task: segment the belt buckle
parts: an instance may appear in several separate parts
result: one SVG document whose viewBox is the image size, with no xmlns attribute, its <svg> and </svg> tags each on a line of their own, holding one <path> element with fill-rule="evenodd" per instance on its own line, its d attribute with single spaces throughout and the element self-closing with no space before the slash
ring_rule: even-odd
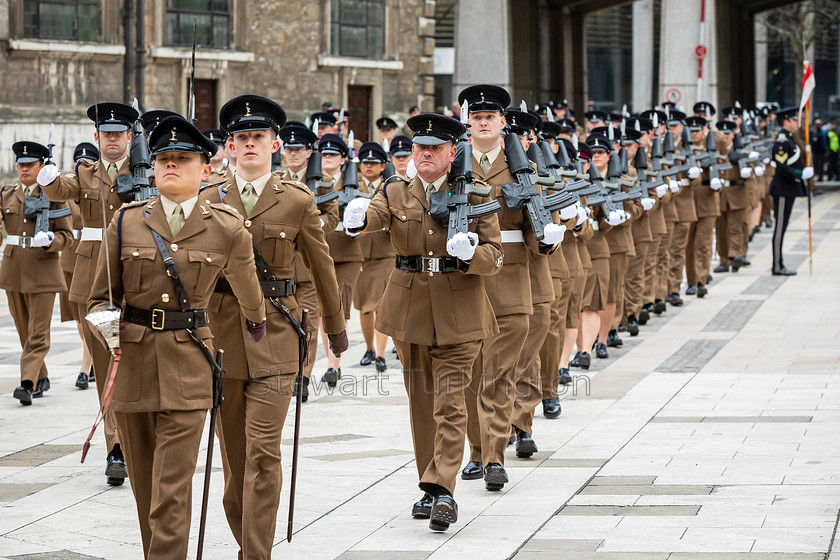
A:
<svg viewBox="0 0 840 560">
<path fill-rule="evenodd" d="M 19 241 L 20 239 L 20 246 L 24 248 L 31 248 L 32 246 L 32 242 L 33 238 L 28 236 L 20 236 Z"/>
<path fill-rule="evenodd" d="M 154 330 L 164 330 L 165 316 L 165 310 L 158 308 L 153 308 L 151 311 L 151 328 Z"/>
<path fill-rule="evenodd" d="M 436 258 L 423 258 L 427 265 L 426 267 L 426 271 L 434 273 L 440 273 L 440 259 Z"/>
</svg>

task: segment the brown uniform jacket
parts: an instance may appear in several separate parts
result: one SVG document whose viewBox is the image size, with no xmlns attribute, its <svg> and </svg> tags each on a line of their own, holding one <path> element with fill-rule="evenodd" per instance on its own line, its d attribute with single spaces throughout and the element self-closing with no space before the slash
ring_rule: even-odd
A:
<svg viewBox="0 0 840 560">
<path fill-rule="evenodd" d="M 103 242 L 88 305 L 89 313 L 109 306 L 108 267 L 113 284 L 113 301 L 118 307 L 124 304 L 145 309 L 157 307 L 167 310 L 180 310 L 172 280 L 168 275 L 150 230 L 154 228 L 169 245 L 169 250 L 193 309 L 207 309 L 217 278 L 224 272 L 237 295 L 245 317 L 255 323 L 265 319 L 265 306 L 256 275 L 250 235 L 244 226 L 241 216 L 224 205 L 210 204 L 200 198 L 176 237 L 172 235 L 159 197 L 153 197 L 149 202 L 126 205 L 118 238 L 118 219 L 112 220 L 107 232 L 111 259 L 106 256 Z M 111 409 L 123 412 L 140 412 L 208 409 L 212 404 L 211 368 L 205 356 L 186 330 L 156 331 L 138 324 L 123 322 L 120 335 L 121 361 L 115 385 Z M 213 338 L 209 327 L 199 327 L 192 332 L 199 339 Z"/>
<path fill-rule="evenodd" d="M 376 329 L 400 341 L 427 346 L 449 345 L 484 339 L 499 332 L 492 308 L 483 281 L 498 273 L 502 266 L 501 236 L 496 214 L 471 221 L 468 229 L 479 236 L 479 244 L 470 263 L 459 262 L 462 268 L 458 272 L 436 274 L 407 271 L 395 268 L 390 276 L 376 320 Z M 391 182 L 373 198 L 367 211 L 365 227 L 361 231 L 374 235 L 382 229 L 389 229 L 393 249 L 399 256 L 450 257 L 446 250 L 447 228 L 431 217 L 421 180 L 416 177 L 408 182 L 398 180 Z M 471 197 L 471 204 L 483 202 L 480 197 Z M 440 189 L 448 189 L 448 182 L 444 182 Z"/>
<path fill-rule="evenodd" d="M 2 264 L 0 268 L 0 289 L 25 293 L 38 293 L 66 291 L 66 285 L 59 261 L 59 252 L 73 241 L 71 217 L 68 216 L 50 221 L 50 229 L 55 235 L 54 239 L 48 247 L 23 247 L 7 245 L 4 250 Z M 0 192 L 0 217 L 8 235 L 18 235 L 31 237 L 35 235 L 35 221 L 27 219 L 24 214 L 24 189 L 21 184 L 4 187 Z M 53 210 L 67 207 L 63 202 L 54 202 L 49 205 Z M 41 193 L 36 183 L 29 194 L 34 197 Z"/>
<path fill-rule="evenodd" d="M 78 239 L 82 226 L 80 209 L 78 203 L 74 200 L 68 200 L 66 204 L 71 209 L 71 218 L 73 238 L 72 242 L 66 246 L 61 250 L 60 261 L 61 267 L 64 272 L 71 275 L 75 267 L 76 259 L 76 253 L 79 243 Z"/>
<path fill-rule="evenodd" d="M 276 279 L 289 279 L 295 275 L 295 266 L 298 259 L 307 273 L 311 270 L 325 333 L 339 333 L 346 327 L 333 264 L 321 227 L 319 213 L 314 204 L 314 195 L 301 183 L 280 180 L 277 175 L 271 175 L 250 214 L 244 222 L 245 228 L 253 234 L 253 244 L 269 265 Z M 266 300 L 267 320 L 267 336 L 257 344 L 250 343 L 245 332 L 236 295 L 216 292 L 212 295 L 208 309 L 212 317 L 211 328 L 220 346 L 232 354 L 246 359 L 230 359 L 225 361 L 225 375 L 238 379 L 258 378 L 296 372 L 298 368 L 298 339 L 287 318 L 270 302 Z M 220 187 L 210 186 L 201 190 L 198 200 L 208 203 L 218 202 L 223 193 L 223 202 L 231 206 L 245 217 L 245 212 L 235 180 Z M 299 318 L 295 296 L 278 298 Z"/>
<path fill-rule="evenodd" d="M 111 181 L 107 172 L 107 164 L 101 161 L 93 162 L 83 160 L 77 165 L 75 174 L 67 174 L 59 177 L 51 184 L 43 187 L 43 191 L 51 201 L 79 200 L 83 227 L 103 229 L 109 224 L 114 213 L 123 204 L 116 191 L 116 179 Z M 69 292 L 69 300 L 87 305 L 94 272 L 97 268 L 101 241 L 81 241 L 77 249 L 77 262 Z M 123 164 L 118 170 L 118 175 L 127 175 L 131 173 L 129 167 L 130 161 L 127 157 Z M 105 213 L 103 217 L 103 200 Z"/>
</svg>

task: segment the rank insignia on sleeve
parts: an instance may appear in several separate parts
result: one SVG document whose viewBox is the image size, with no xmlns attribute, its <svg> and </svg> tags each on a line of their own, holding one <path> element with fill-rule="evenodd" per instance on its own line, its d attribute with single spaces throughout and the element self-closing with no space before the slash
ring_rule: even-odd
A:
<svg viewBox="0 0 840 560">
<path fill-rule="evenodd" d="M 788 154 L 784 152 L 782 148 L 780 148 L 774 159 L 780 163 L 784 164 L 787 160 L 789 156 Z"/>
</svg>

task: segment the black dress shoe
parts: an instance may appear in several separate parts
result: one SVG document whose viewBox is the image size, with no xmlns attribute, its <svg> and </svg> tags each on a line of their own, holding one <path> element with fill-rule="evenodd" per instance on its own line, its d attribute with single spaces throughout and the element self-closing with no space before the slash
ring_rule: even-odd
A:
<svg viewBox="0 0 840 560">
<path fill-rule="evenodd" d="M 535 442 L 529 433 L 519 430 L 517 431 L 516 454 L 518 458 L 528 458 L 538 451 L 537 447 Z M 558 409 L 559 407 L 559 401 L 558 403 Z"/>
<path fill-rule="evenodd" d="M 743 266 L 749 266 L 751 265 L 751 261 L 745 256 L 743 258 L 742 256 L 743 262 Z"/>
<path fill-rule="evenodd" d="M 559 385 L 567 385 L 571 384 L 573 380 L 568 368 L 559 368 L 559 377 L 558 381 Z"/>
<path fill-rule="evenodd" d="M 542 400 L 543 413 L 545 417 L 551 419 L 555 419 L 559 417 L 561 413 L 561 407 L 559 401 L 559 399 L 555 397 L 556 398 L 546 399 Z"/>
<path fill-rule="evenodd" d="M 328 368 L 322 378 L 322 382 L 326 383 L 329 387 L 334 387 L 337 385 L 337 381 L 341 378 L 341 369 Z"/>
<path fill-rule="evenodd" d="M 729 265 L 719 264 L 718 266 L 714 268 L 714 272 L 717 273 L 725 273 L 730 271 Z"/>
<path fill-rule="evenodd" d="M 595 355 L 597 358 L 604 359 L 608 358 L 609 356 L 606 343 L 600 342 L 596 344 Z"/>
<path fill-rule="evenodd" d="M 89 385 L 88 376 L 86 372 L 80 372 L 77 377 L 75 384 L 76 387 L 82 390 L 88 389 Z"/>
<path fill-rule="evenodd" d="M 499 463 L 490 463 L 485 467 L 484 474 L 485 486 L 486 490 L 492 491 L 501 490 L 503 487 L 509 480 L 508 476 L 504 468 Z"/>
<path fill-rule="evenodd" d="M 672 293 L 671 295 L 671 299 L 670 301 L 671 305 L 676 306 L 678 307 L 683 305 L 683 301 L 680 297 L 678 293 Z"/>
<path fill-rule="evenodd" d="M 113 448 L 106 458 L 107 465 L 105 473 L 107 478 L 107 484 L 114 486 L 119 486 L 123 484 L 128 475 L 125 460 L 118 443 Z"/>
<path fill-rule="evenodd" d="M 444 531 L 448 529 L 451 524 L 457 522 L 458 507 L 453 497 L 447 493 L 439 495 L 435 498 L 431 509 L 429 526 L 432 531 Z"/>
<path fill-rule="evenodd" d="M 772 274 L 774 276 L 793 276 L 797 274 L 797 272 L 783 267 L 778 271 L 773 271 Z"/>
<path fill-rule="evenodd" d="M 48 378 L 43 378 L 38 381 L 32 394 L 33 398 L 41 398 L 46 391 L 50 389 L 50 382 Z"/>
<path fill-rule="evenodd" d="M 310 379 L 306 377 L 302 378 L 303 383 L 303 387 L 301 397 L 301 402 L 307 402 L 309 394 L 309 388 Z M 293 396 L 297 396 L 298 392 L 300 388 L 297 379 L 296 379 L 293 392 Z"/>
<path fill-rule="evenodd" d="M 627 332 L 628 326 L 626 323 L 623 323 L 619 325 L 617 330 L 618 330 L 619 333 L 623 332 Z"/>
<path fill-rule="evenodd" d="M 731 257 L 730 261 L 732 269 L 732 272 L 738 272 L 738 271 L 743 265 L 743 257 L 739 256 L 736 256 L 732 258 Z"/>
<path fill-rule="evenodd" d="M 639 313 L 638 322 L 639 325 L 646 325 L 650 318 L 650 311 L 647 306 L 643 306 Z M 652 303 L 651 306 L 652 308 Z"/>
<path fill-rule="evenodd" d="M 578 359 L 580 368 L 584 370 L 589 370 L 591 363 L 591 355 L 587 352 L 580 352 Z"/>
<path fill-rule="evenodd" d="M 375 358 L 375 367 L 378 373 L 379 372 L 383 372 L 387 370 L 387 367 L 385 359 L 383 356 L 380 356 Z"/>
<path fill-rule="evenodd" d="M 15 389 L 13 393 L 13 397 L 19 400 L 21 405 L 27 406 L 32 404 L 33 396 L 33 391 L 31 386 L 20 386 Z"/>
<path fill-rule="evenodd" d="M 693 285 L 688 285 L 685 292 L 686 295 L 696 295 L 697 291 L 696 286 L 692 284 Z"/>
<path fill-rule="evenodd" d="M 95 383 L 96 380 L 94 370 L 92 364 L 89 370 L 89 372 L 88 379 L 89 383 Z"/>
<path fill-rule="evenodd" d="M 612 347 L 619 347 L 623 345 L 622 339 L 620 338 L 615 330 L 610 330 L 607 339 L 607 346 Z"/>
<path fill-rule="evenodd" d="M 703 298 L 708 293 L 708 289 L 701 283 L 697 283 L 697 297 L 699 298 Z"/>
<path fill-rule="evenodd" d="M 581 367 L 581 365 L 579 359 L 581 355 L 581 352 L 576 352 L 575 356 L 572 359 L 569 363 L 569 368 L 576 367 L 574 368 Z"/>
<path fill-rule="evenodd" d="M 430 518 L 430 516 L 434 500 L 434 497 L 428 493 L 424 493 L 423 497 L 413 505 L 412 512 L 412 516 L 415 518 L 426 519 Z"/>
<path fill-rule="evenodd" d="M 660 315 L 668 310 L 664 300 L 656 300 L 654 304 L 653 311 L 655 314 Z"/>
<path fill-rule="evenodd" d="M 461 471 L 461 478 L 464 480 L 475 480 L 483 478 L 483 464 L 479 461 L 469 461 Z"/>
<path fill-rule="evenodd" d="M 360 361 L 360 366 L 367 366 L 374 362 L 375 356 L 375 351 L 368 349 L 365 353 Z"/>
<path fill-rule="evenodd" d="M 628 317 L 627 328 L 629 335 L 633 337 L 638 336 L 639 332 L 639 322 L 633 314 Z"/>
</svg>

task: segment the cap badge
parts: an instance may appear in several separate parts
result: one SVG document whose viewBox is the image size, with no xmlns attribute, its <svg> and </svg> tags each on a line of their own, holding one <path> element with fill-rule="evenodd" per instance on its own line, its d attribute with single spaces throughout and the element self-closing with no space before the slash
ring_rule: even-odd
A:
<svg viewBox="0 0 840 560">
<path fill-rule="evenodd" d="M 246 112 L 244 116 L 251 116 L 251 112 L 249 102 L 245 102 L 246 108 Z"/>
<path fill-rule="evenodd" d="M 111 114 L 110 120 L 116 120 L 115 118 L 114 111 L 110 111 L 110 116 Z"/>
<path fill-rule="evenodd" d="M 484 93 L 482 92 L 480 92 L 481 99 L 479 100 L 482 102 L 486 101 L 485 100 L 484 97 Z"/>
<path fill-rule="evenodd" d="M 176 132 L 176 128 L 174 126 L 171 130 L 171 136 L 169 140 L 171 142 L 177 142 Z"/>
<path fill-rule="evenodd" d="M 84 156 L 86 155 L 86 148 L 83 148 L 82 151 L 81 155 Z"/>
<path fill-rule="evenodd" d="M 369 155 L 367 156 L 372 158 L 373 157 L 372 152 L 372 150 L 369 150 Z"/>
<path fill-rule="evenodd" d="M 23 150 L 22 155 L 28 155 L 27 148 L 28 150 L 28 146 L 26 145 L 25 144 Z"/>
<path fill-rule="evenodd" d="M 432 121 L 430 120 L 429 119 L 428 124 L 427 132 L 431 132 L 433 129 Z"/>
</svg>

